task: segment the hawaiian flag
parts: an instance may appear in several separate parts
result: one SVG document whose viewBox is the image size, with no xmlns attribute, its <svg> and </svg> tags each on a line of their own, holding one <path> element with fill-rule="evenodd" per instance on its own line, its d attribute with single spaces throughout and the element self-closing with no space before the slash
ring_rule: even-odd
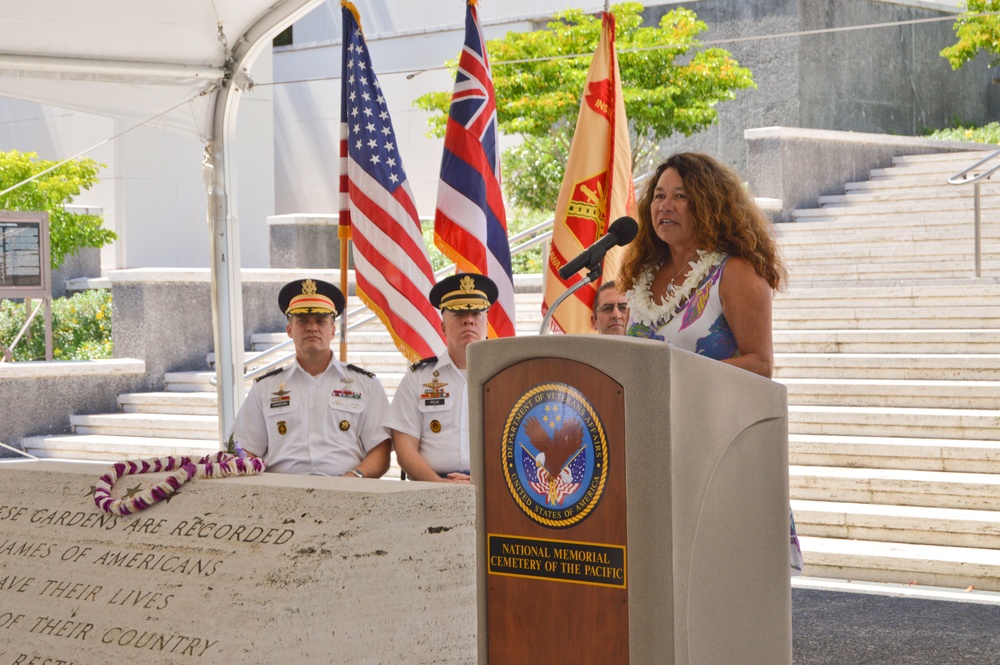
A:
<svg viewBox="0 0 1000 665">
<path fill-rule="evenodd" d="M 489 310 L 489 337 L 514 336 L 515 330 L 514 292 L 504 201 L 502 197 L 496 107 L 490 67 L 476 9 L 476 0 L 467 0 L 465 43 L 460 57 L 446 131 L 435 219 L 435 244 L 461 271 L 485 274 L 497 284 L 499 292 L 498 300 Z"/>
<path fill-rule="evenodd" d="M 635 216 L 635 196 L 632 181 L 631 154 L 628 131 L 614 42 L 615 22 L 612 14 L 604 12 L 600 39 L 588 73 L 578 118 L 557 205 L 548 262 L 543 277 L 545 285 L 542 313 L 571 285 L 583 278 L 581 272 L 563 281 L 558 274 L 559 269 L 605 234 L 609 225 L 621 216 Z M 591 308 L 599 281 L 579 289 L 556 309 L 552 318 L 553 328 L 568 333 L 591 333 Z M 605 258 L 602 280 L 613 280 L 617 277 L 621 251 L 611 251 Z"/>
<path fill-rule="evenodd" d="M 446 349 L 440 329 L 440 313 L 429 303 L 428 294 L 435 281 L 412 194 L 396 146 L 396 140 L 379 83 L 373 71 L 356 8 L 350 2 L 342 2 L 343 24 L 343 56 L 341 94 L 340 191 L 340 238 L 353 238 L 355 272 L 358 296 L 377 314 L 391 334 L 399 350 L 411 361 L 442 354 Z"/>
</svg>

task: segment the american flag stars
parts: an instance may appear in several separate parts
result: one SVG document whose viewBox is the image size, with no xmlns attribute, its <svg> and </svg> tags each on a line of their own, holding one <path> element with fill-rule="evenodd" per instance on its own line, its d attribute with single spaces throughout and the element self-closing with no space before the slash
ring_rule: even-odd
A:
<svg viewBox="0 0 1000 665">
<path fill-rule="evenodd" d="M 360 18 L 353 4 L 343 2 L 341 6 L 343 21 L 343 52 L 341 60 L 340 167 L 340 238 L 352 238 L 358 295 L 386 326 L 400 351 L 411 361 L 445 352 L 438 310 L 430 304 L 427 295 L 435 281 L 422 234 L 421 225 L 394 135 L 385 98 L 378 82 L 360 26 Z"/>
<path fill-rule="evenodd" d="M 370 68 L 364 47 L 353 42 L 347 47 L 350 54 L 347 64 L 349 74 L 346 80 L 348 91 L 347 97 L 350 107 L 347 113 L 351 119 L 351 135 L 353 140 L 350 144 L 351 156 L 373 177 L 385 186 L 397 185 L 405 176 L 394 154 L 395 148 L 391 123 L 379 82 L 367 73 Z M 360 32 L 355 31 L 355 39 L 362 39 Z"/>
</svg>

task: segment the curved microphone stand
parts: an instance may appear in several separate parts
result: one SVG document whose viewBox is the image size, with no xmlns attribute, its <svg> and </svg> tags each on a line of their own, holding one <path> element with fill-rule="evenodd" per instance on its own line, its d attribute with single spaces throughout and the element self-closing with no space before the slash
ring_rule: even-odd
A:
<svg viewBox="0 0 1000 665">
<path fill-rule="evenodd" d="M 577 290 L 588 284 L 593 282 L 601 276 L 603 268 L 603 254 L 600 260 L 589 268 L 588 274 L 558 297 L 551 307 L 549 307 L 544 317 L 538 334 L 543 335 L 547 333 L 549 324 L 556 307 Z"/>
</svg>

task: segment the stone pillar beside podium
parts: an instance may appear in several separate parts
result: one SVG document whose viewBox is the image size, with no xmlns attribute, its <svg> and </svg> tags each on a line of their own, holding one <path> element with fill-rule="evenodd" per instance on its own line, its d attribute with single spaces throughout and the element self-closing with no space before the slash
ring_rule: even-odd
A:
<svg viewBox="0 0 1000 665">
<path fill-rule="evenodd" d="M 781 384 L 659 342 L 592 335 L 556 335 L 481 341 L 468 347 L 472 471 L 477 490 L 479 665 L 561 662 L 709 665 L 724 663 L 791 664 L 791 616 L 787 460 L 787 397 Z"/>
<path fill-rule="evenodd" d="M 338 236 L 339 214 L 287 214 L 267 217 L 270 240 L 270 267 L 277 269 L 340 269 L 340 240 Z M 353 269 L 353 257 L 348 257 L 349 269 Z"/>
</svg>

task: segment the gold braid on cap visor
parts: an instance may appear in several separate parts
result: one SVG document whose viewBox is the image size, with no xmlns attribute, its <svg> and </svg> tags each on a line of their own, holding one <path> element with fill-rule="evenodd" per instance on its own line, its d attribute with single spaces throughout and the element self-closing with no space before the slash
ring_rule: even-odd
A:
<svg viewBox="0 0 1000 665">
<path fill-rule="evenodd" d="M 442 297 L 440 307 L 443 310 L 484 310 L 489 309 L 490 305 L 489 299 L 484 292 L 476 290 L 466 291 L 454 291 Z"/>
<path fill-rule="evenodd" d="M 286 315 L 312 313 L 335 313 L 336 309 L 330 299 L 324 296 L 317 294 L 307 295 L 303 294 L 292 298 L 286 311 Z"/>
</svg>

